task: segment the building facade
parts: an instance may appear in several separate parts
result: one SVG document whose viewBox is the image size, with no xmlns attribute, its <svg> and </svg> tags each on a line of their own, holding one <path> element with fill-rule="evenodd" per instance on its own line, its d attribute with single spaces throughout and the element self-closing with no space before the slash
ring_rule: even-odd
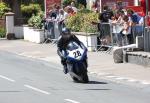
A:
<svg viewBox="0 0 150 103">
<path fill-rule="evenodd" d="M 101 9 L 99 10 L 101 11 L 104 5 L 108 5 L 110 9 L 116 8 L 117 4 L 117 3 L 121 2 L 121 4 L 123 7 L 132 6 L 138 6 L 139 4 L 139 0 L 87 0 L 87 6 L 89 9 L 93 9 L 92 8 L 94 4 L 94 3 L 98 3 L 96 4 L 100 7 L 97 9 Z"/>
</svg>

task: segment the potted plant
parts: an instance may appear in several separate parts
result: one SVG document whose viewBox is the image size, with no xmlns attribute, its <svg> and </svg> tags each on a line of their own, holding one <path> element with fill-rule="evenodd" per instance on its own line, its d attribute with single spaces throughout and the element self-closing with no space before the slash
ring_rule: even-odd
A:
<svg viewBox="0 0 150 103">
<path fill-rule="evenodd" d="M 83 9 L 79 11 L 76 15 L 68 17 L 66 22 L 66 26 L 69 28 L 71 28 L 73 34 L 74 34 L 85 44 L 89 51 L 91 51 L 95 50 L 95 49 L 97 46 L 97 26 L 92 24 L 92 22 L 98 22 L 98 14 L 89 10 L 85 9 Z"/>
</svg>

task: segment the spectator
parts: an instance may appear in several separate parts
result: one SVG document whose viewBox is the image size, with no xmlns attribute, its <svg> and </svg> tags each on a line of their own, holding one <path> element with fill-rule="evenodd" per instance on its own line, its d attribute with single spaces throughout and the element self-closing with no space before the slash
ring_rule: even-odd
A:
<svg viewBox="0 0 150 103">
<path fill-rule="evenodd" d="M 47 18 L 46 19 L 46 24 L 48 32 L 48 35 L 51 35 L 50 39 L 51 38 L 55 38 L 54 27 L 54 21 L 56 17 L 56 14 L 52 11 L 54 10 L 50 10 Z"/>
<path fill-rule="evenodd" d="M 74 16 L 76 13 L 72 8 L 71 6 L 67 6 L 65 9 L 68 14 L 68 16 Z"/>
<path fill-rule="evenodd" d="M 47 26 L 48 33 L 49 33 L 51 37 L 50 38 L 54 39 L 55 37 L 55 31 L 54 33 L 55 29 L 55 22 L 59 12 L 60 6 L 54 5 L 53 9 L 49 11 L 49 12 L 47 19 L 47 24 L 46 22 Z"/>
<path fill-rule="evenodd" d="M 132 39 L 131 28 L 131 21 L 130 23 L 129 18 L 126 14 L 123 18 L 124 22 L 123 25 L 123 29 L 121 34 L 122 36 L 122 41 L 123 45 L 126 45 L 131 44 Z"/>
<path fill-rule="evenodd" d="M 146 18 L 146 22 L 147 26 L 150 26 L 150 12 L 149 10 L 147 17 Z"/>
<path fill-rule="evenodd" d="M 99 20 L 102 22 L 108 23 L 109 22 L 109 18 L 110 20 L 113 15 L 113 12 L 109 10 L 108 6 L 104 6 L 103 11 L 99 16 Z"/>
<path fill-rule="evenodd" d="M 117 38 L 116 25 L 117 21 L 117 17 L 116 16 L 112 16 L 112 17 L 110 21 L 110 22 L 112 25 L 112 29 L 113 39 L 113 43 L 118 41 L 115 39 Z"/>
<path fill-rule="evenodd" d="M 132 35 L 131 36 L 133 37 L 132 41 L 133 39 L 132 43 L 133 41 L 134 43 L 136 36 L 142 36 L 144 28 L 143 24 L 144 26 L 144 18 L 136 13 L 132 10 L 127 10 L 127 13 L 132 24 Z"/>
<path fill-rule="evenodd" d="M 122 11 L 118 10 L 117 12 L 118 16 L 117 23 L 122 24 L 124 20 L 123 19 L 123 18 L 125 15 L 124 11 L 120 10 Z"/>
<path fill-rule="evenodd" d="M 131 24 L 134 25 L 141 23 L 139 24 L 143 24 L 143 18 L 136 13 L 134 13 L 134 11 L 129 9 L 128 11 L 127 9 L 127 15 L 129 16 L 129 20 L 133 23 Z"/>
<path fill-rule="evenodd" d="M 57 16 L 58 28 L 61 35 L 62 29 L 63 28 L 65 27 L 65 22 L 64 24 L 66 17 L 67 19 L 68 14 L 62 9 L 59 10 L 59 15 Z"/>
<path fill-rule="evenodd" d="M 110 31 L 111 33 L 110 29 L 110 25 L 109 24 L 108 25 L 109 21 L 113 15 L 113 12 L 108 9 L 108 6 L 104 6 L 103 11 L 100 15 L 99 13 L 99 17 L 100 23 L 98 24 L 98 28 L 100 32 L 100 36 L 97 38 L 101 39 L 97 42 L 101 45 L 111 45 L 110 44 L 111 40 L 110 42 L 111 38 L 110 40 L 111 36 L 110 38 Z M 102 48 L 102 50 L 106 50 L 109 48 L 104 46 Z"/>
<path fill-rule="evenodd" d="M 122 38 L 121 34 L 120 34 L 123 29 L 123 27 L 124 19 L 123 21 L 124 13 L 125 12 L 118 10 L 116 14 L 115 13 L 116 21 L 112 23 L 113 27 L 113 30 L 115 34 L 116 40 L 116 42 L 118 46 L 122 46 Z"/>
</svg>

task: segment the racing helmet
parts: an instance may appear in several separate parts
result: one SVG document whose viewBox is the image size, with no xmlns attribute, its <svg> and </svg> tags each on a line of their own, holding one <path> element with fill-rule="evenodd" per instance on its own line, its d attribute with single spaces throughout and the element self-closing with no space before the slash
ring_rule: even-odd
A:
<svg viewBox="0 0 150 103">
<path fill-rule="evenodd" d="M 62 28 L 62 35 L 69 34 L 71 34 L 71 30 L 68 28 Z"/>
</svg>

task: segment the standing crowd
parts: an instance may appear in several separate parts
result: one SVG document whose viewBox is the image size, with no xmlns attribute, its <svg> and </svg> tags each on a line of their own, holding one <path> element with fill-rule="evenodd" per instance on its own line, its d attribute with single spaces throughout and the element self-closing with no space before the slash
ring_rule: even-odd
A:
<svg viewBox="0 0 150 103">
<path fill-rule="evenodd" d="M 63 27 L 64 29 L 65 25 L 65 24 L 67 17 L 72 16 L 76 14 L 78 10 L 77 9 L 75 6 L 74 2 L 71 2 L 71 4 L 63 8 L 59 7 L 61 6 L 55 5 L 54 5 L 52 9 L 50 9 L 48 13 L 46 18 L 45 19 L 45 29 L 47 29 L 51 37 L 50 38 L 54 39 L 56 35 L 54 34 L 56 34 L 55 31 L 56 25 L 58 28 L 59 34 L 61 34 L 62 30 Z"/>
<path fill-rule="evenodd" d="M 110 34 L 111 31 L 114 40 L 118 46 L 123 46 L 134 43 L 134 40 L 137 35 L 134 34 L 135 31 L 138 27 L 138 29 L 141 34 L 137 36 L 141 36 L 143 31 L 144 23 L 144 17 L 142 16 L 130 9 L 126 9 L 120 8 L 122 9 L 117 9 L 114 11 L 110 10 L 108 6 L 104 6 L 102 13 L 99 14 L 99 18 L 100 22 L 99 21 L 98 26 L 100 33 L 100 39 L 101 43 L 99 44 L 102 44 L 104 39 L 108 38 L 108 36 L 112 36 Z M 107 39 L 108 40 L 107 43 L 110 42 L 108 43 L 112 42 Z"/>
<path fill-rule="evenodd" d="M 144 17 L 142 16 L 130 9 L 119 8 L 112 11 L 108 6 L 103 6 L 103 9 L 101 13 L 98 12 L 99 14 L 99 22 L 95 24 L 98 24 L 98 29 L 100 33 L 99 37 L 98 38 L 98 44 L 106 44 L 111 43 L 110 34 L 111 31 L 113 35 L 113 41 L 115 41 L 118 46 L 122 46 L 134 43 L 136 35 L 133 33 L 136 29 L 137 30 L 141 33 L 140 37 L 141 36 L 143 32 L 144 22 Z M 53 7 L 49 12 L 45 21 L 46 21 L 46 28 L 51 35 L 51 38 L 56 38 L 55 35 L 55 26 L 58 26 L 58 30 L 60 35 L 62 31 L 62 28 L 66 27 L 65 26 L 65 24 L 67 17 L 72 16 L 74 16 L 78 11 L 79 10 L 75 7 L 75 3 L 73 1 L 71 4 L 65 7 L 61 8 L 57 5 L 54 5 Z M 97 10 L 99 9 L 94 9 L 97 13 Z M 147 20 L 149 20 L 150 22 L 150 19 Z M 111 28 L 110 26 L 111 23 Z M 150 16 L 148 17 L 150 18 Z"/>
</svg>

